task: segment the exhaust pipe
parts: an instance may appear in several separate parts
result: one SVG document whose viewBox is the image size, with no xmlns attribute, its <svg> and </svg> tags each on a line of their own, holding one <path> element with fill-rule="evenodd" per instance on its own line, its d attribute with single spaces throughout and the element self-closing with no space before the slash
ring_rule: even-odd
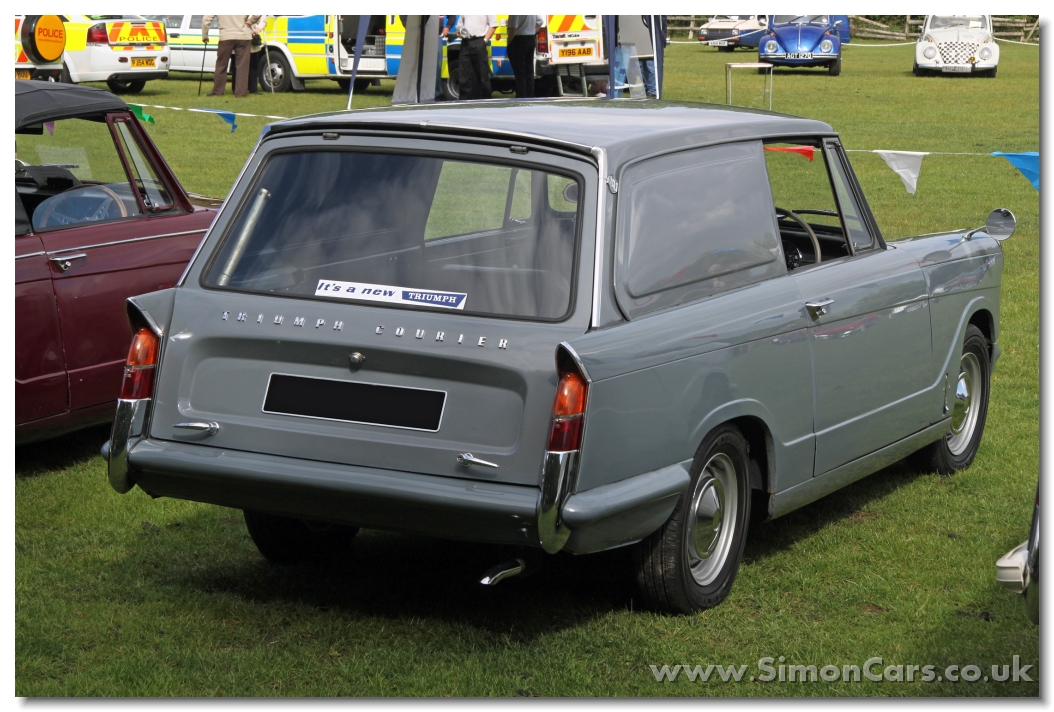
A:
<svg viewBox="0 0 1054 712">
<path fill-rule="evenodd" d="M 514 559 L 498 564 L 488 570 L 480 581 L 481 584 L 487 586 L 494 586 L 504 580 L 521 574 L 528 568 L 525 560 L 521 558 Z"/>
</svg>

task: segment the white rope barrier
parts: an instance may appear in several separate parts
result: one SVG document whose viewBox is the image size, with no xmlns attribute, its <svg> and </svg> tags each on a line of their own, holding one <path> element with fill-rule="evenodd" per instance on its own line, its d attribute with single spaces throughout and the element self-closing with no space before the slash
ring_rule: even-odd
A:
<svg viewBox="0 0 1054 712">
<path fill-rule="evenodd" d="M 957 152 L 946 152 L 926 151 L 918 153 L 924 153 L 928 155 L 956 155 L 979 156 L 990 156 L 990 153 Z M 867 149 L 843 149 L 847 152 L 862 152 L 875 153 L 875 150 Z"/>
<path fill-rule="evenodd" d="M 1022 45 L 1040 47 L 1039 43 L 1035 43 L 1027 42 L 1017 41 L 1001 38 L 993 38 L 998 42 L 1003 42 Z"/>
<path fill-rule="evenodd" d="M 157 105 L 137 104 L 137 105 L 146 108 L 175 110 L 177 111 L 184 110 L 193 112 L 212 113 L 212 110 L 199 108 L 179 107 Z M 246 113 L 232 112 L 235 116 L 242 117 L 251 117 L 275 119 L 282 120 L 290 117 L 270 115 L 259 115 Z"/>
<path fill-rule="evenodd" d="M 916 45 L 916 41 L 887 44 L 861 44 L 843 43 L 842 48 L 851 47 L 894 47 L 899 46 Z"/>
</svg>

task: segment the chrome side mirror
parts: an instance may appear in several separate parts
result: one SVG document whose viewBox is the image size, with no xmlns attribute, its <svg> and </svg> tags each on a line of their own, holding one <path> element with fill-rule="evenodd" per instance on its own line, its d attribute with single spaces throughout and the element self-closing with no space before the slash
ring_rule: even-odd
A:
<svg viewBox="0 0 1054 712">
<path fill-rule="evenodd" d="M 834 26 L 837 27 L 844 25 L 842 20 L 838 20 L 834 22 Z"/>
<path fill-rule="evenodd" d="M 990 213 L 986 222 L 985 231 L 993 238 L 999 241 L 1005 240 L 1012 236 L 1016 228 L 1016 219 L 1012 212 L 1005 208 L 997 208 Z"/>
</svg>

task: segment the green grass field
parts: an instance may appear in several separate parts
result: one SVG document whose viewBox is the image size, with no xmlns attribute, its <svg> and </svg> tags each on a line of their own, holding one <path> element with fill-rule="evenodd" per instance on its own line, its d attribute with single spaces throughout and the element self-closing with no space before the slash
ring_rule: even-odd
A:
<svg viewBox="0 0 1054 712">
<path fill-rule="evenodd" d="M 360 534 L 349 560 L 331 568 L 273 568 L 254 550 L 238 511 L 111 490 L 97 451 L 108 430 L 99 429 L 16 450 L 16 694 L 24 696 L 142 695 L 147 696 L 507 696 L 1038 695 L 1039 631 L 1025 619 L 1021 600 L 997 587 L 995 560 L 1027 536 L 1039 466 L 1038 403 L 1039 193 L 1002 158 L 932 155 L 924 160 L 917 195 L 911 196 L 877 155 L 853 152 L 851 160 L 887 238 L 982 224 L 990 208 L 1007 206 L 1019 217 L 1019 231 L 1004 245 L 1001 358 L 994 371 L 987 432 L 973 467 L 949 479 L 896 465 L 788 516 L 753 526 L 732 595 L 717 609 L 691 617 L 666 617 L 639 610 L 621 552 L 577 558 L 560 554 L 533 576 L 486 590 L 475 582 L 503 553 L 494 548 L 370 531 Z M 774 110 L 825 120 L 841 133 L 847 149 L 895 149 L 978 153 L 1039 149 L 1039 57 L 1037 48 L 1003 45 L 998 79 L 911 76 L 912 47 L 846 48 L 842 77 L 819 71 L 775 72 Z M 148 108 L 158 122 L 147 128 L 188 190 L 225 196 L 266 120 L 240 116 L 237 133 L 215 116 Z M 992 665 L 1032 664 L 1031 682 L 752 682 L 760 657 L 782 657 L 786 664 L 854 666 L 879 656 L 885 665 L 976 665 L 989 677 Z M 291 116 L 343 108 L 346 98 L 333 82 L 311 81 L 305 93 L 198 99 L 196 76 L 147 84 L 142 103 Z M 674 45 L 667 52 L 666 97 L 679 100 L 720 101 L 724 96 L 724 61 L 753 61 L 750 53 L 730 55 L 699 46 Z M 656 682 L 649 665 L 749 665 L 743 681 Z M 356 98 L 356 107 L 389 102 L 391 81 Z"/>
</svg>

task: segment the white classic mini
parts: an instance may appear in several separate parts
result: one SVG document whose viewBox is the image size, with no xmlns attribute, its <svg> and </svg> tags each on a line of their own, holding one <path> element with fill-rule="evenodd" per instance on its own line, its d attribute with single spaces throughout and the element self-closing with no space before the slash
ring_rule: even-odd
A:
<svg viewBox="0 0 1054 712">
<path fill-rule="evenodd" d="M 999 57 L 999 48 L 993 36 L 991 16 L 986 15 L 928 15 L 916 47 L 913 71 L 916 76 L 922 76 L 930 72 L 978 74 L 995 78 Z"/>
</svg>

